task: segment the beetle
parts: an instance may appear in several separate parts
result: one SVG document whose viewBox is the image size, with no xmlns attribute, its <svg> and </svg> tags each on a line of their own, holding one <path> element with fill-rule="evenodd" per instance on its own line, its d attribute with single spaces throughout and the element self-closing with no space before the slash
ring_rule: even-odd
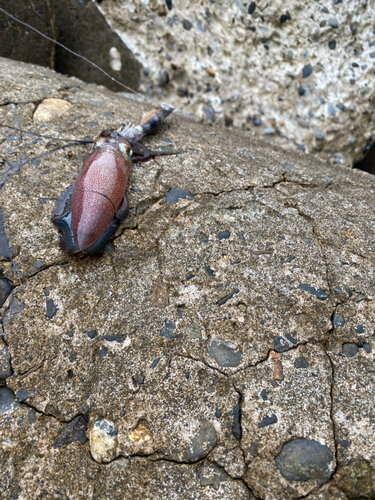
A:
<svg viewBox="0 0 375 500">
<path fill-rule="evenodd" d="M 98 256 L 102 254 L 106 245 L 128 213 L 128 201 L 125 193 L 131 168 L 134 161 L 146 161 L 156 156 L 174 154 L 174 151 L 150 151 L 138 141 L 147 134 L 157 133 L 163 122 L 174 109 L 169 103 L 162 103 L 159 107 L 147 113 L 138 126 L 130 126 L 123 128 L 103 130 L 95 141 L 92 148 L 83 159 L 83 165 L 76 181 L 65 189 L 58 199 L 52 213 L 51 221 L 56 225 L 59 231 L 59 245 L 62 250 L 70 254 L 81 253 L 92 256 Z"/>
</svg>

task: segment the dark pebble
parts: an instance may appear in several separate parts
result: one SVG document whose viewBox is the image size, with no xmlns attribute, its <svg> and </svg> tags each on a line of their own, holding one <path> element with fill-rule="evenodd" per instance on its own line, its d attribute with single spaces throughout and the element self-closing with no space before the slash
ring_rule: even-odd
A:
<svg viewBox="0 0 375 500">
<path fill-rule="evenodd" d="M 46 299 L 46 310 L 48 318 L 50 318 L 50 319 L 54 317 L 58 311 L 59 310 L 57 306 L 54 302 L 53 299 Z"/>
<path fill-rule="evenodd" d="M 172 10 L 173 5 L 172 4 L 172 0 L 166 0 L 166 3 L 168 10 Z"/>
<path fill-rule="evenodd" d="M 236 367 L 240 365 L 242 361 L 242 351 L 237 348 L 233 348 L 222 342 L 216 340 L 212 340 L 209 350 L 209 356 L 215 359 L 217 363 L 220 367 Z"/>
<path fill-rule="evenodd" d="M 218 409 L 216 409 L 215 412 L 215 416 L 218 420 L 221 416 L 221 411 Z"/>
<path fill-rule="evenodd" d="M 165 198 L 168 204 L 173 204 L 177 203 L 179 199 L 194 199 L 194 198 L 189 191 L 180 189 L 172 189 L 166 194 Z"/>
<path fill-rule="evenodd" d="M 36 413 L 34 409 L 32 409 L 28 412 L 27 416 L 28 418 L 28 422 L 31 426 L 31 424 L 35 423 L 36 419 Z"/>
<path fill-rule="evenodd" d="M 307 150 L 306 149 L 304 145 L 298 145 L 297 149 L 303 151 Z"/>
<path fill-rule="evenodd" d="M 5 413 L 9 411 L 12 407 L 15 400 L 15 396 L 13 391 L 6 387 L 0 387 L 0 415 Z"/>
<path fill-rule="evenodd" d="M 362 346 L 362 347 L 367 353 L 371 353 L 372 349 L 370 344 L 366 343 L 365 342 Z"/>
<path fill-rule="evenodd" d="M 355 332 L 359 334 L 363 333 L 364 332 L 363 327 L 361 324 L 358 324 L 355 329 Z"/>
<path fill-rule="evenodd" d="M 17 392 L 16 397 L 17 398 L 19 402 L 21 402 L 25 401 L 28 397 L 28 391 L 26 389 L 22 388 L 21 390 Z"/>
<path fill-rule="evenodd" d="M 268 401 L 269 399 L 267 395 L 266 389 L 262 389 L 260 393 L 260 395 L 263 401 Z"/>
<path fill-rule="evenodd" d="M 307 360 L 303 357 L 298 357 L 300 358 L 296 358 L 294 362 L 294 366 L 296 369 L 307 368 L 308 368 L 309 364 Z"/>
<path fill-rule="evenodd" d="M 217 444 L 217 435 L 214 427 L 211 422 L 206 419 L 202 419 L 200 428 L 195 434 L 192 438 L 190 443 L 186 446 L 185 453 L 187 460 L 192 461 L 201 458 L 209 453 Z"/>
<path fill-rule="evenodd" d="M 313 71 L 313 67 L 309 64 L 303 68 L 302 73 L 303 78 L 309 77 L 312 73 Z"/>
<path fill-rule="evenodd" d="M 125 340 L 125 336 L 123 335 L 117 335 L 107 334 L 109 335 L 104 335 L 100 337 L 101 340 L 105 340 L 111 342 L 116 342 L 121 343 Z"/>
<path fill-rule="evenodd" d="M 302 86 L 298 88 L 298 92 L 299 96 L 304 96 L 304 95 L 309 93 L 309 90 L 304 87 L 303 88 Z"/>
<path fill-rule="evenodd" d="M 191 273 L 186 275 L 186 280 L 190 280 L 190 279 L 194 278 L 195 275 Z"/>
<path fill-rule="evenodd" d="M 250 15 L 255 11 L 256 7 L 256 3 L 253 1 L 251 2 L 250 3 L 248 8 L 248 12 Z"/>
<path fill-rule="evenodd" d="M 155 369 L 159 362 L 161 358 L 159 357 L 155 359 L 152 364 L 152 369 Z"/>
<path fill-rule="evenodd" d="M 87 334 L 87 335 L 90 339 L 94 339 L 98 334 L 97 331 L 93 330 L 92 331 L 88 331 Z"/>
<path fill-rule="evenodd" d="M 216 465 L 212 465 L 204 464 L 199 468 L 198 476 L 200 481 L 200 485 L 203 487 L 209 486 L 216 490 L 220 489 L 220 484 L 228 478 L 227 474 L 224 469 Z"/>
<path fill-rule="evenodd" d="M 177 94 L 181 97 L 187 97 L 189 92 L 188 93 L 188 88 L 186 87 L 178 87 L 177 90 Z"/>
<path fill-rule="evenodd" d="M 338 23 L 337 19 L 333 18 L 330 18 L 328 21 L 328 25 L 333 28 L 334 28 L 334 29 L 338 27 L 339 23 Z"/>
<path fill-rule="evenodd" d="M 239 289 L 236 289 L 229 294 L 224 297 L 216 302 L 216 304 L 220 306 L 224 304 L 230 300 L 234 295 L 239 293 Z"/>
<path fill-rule="evenodd" d="M 159 84 L 160 86 L 164 86 L 168 84 L 170 80 L 169 74 L 167 71 L 163 70 L 161 70 L 159 74 Z"/>
<path fill-rule="evenodd" d="M 334 327 L 342 327 L 345 325 L 345 321 L 343 317 L 342 316 L 338 314 L 334 314 L 332 320 L 332 324 L 333 322 Z"/>
<path fill-rule="evenodd" d="M 177 337 L 177 334 L 173 331 L 176 329 L 176 325 L 174 322 L 167 320 L 165 320 L 165 324 L 163 328 L 160 331 L 160 335 L 168 339 L 172 339 Z"/>
<path fill-rule="evenodd" d="M 204 106 L 203 109 L 204 112 L 207 120 L 210 121 L 214 122 L 216 120 L 216 116 L 214 111 L 212 107 L 208 106 Z"/>
<path fill-rule="evenodd" d="M 45 264 L 44 262 L 38 259 L 33 265 L 33 267 L 35 267 L 37 269 L 41 269 Z"/>
<path fill-rule="evenodd" d="M 210 275 L 208 276 L 215 276 L 215 271 L 211 269 L 211 267 L 207 264 L 206 263 L 205 268 L 206 272 Z"/>
<path fill-rule="evenodd" d="M 274 414 L 270 415 L 272 416 L 265 416 L 262 420 L 262 421 L 258 423 L 258 428 L 263 428 L 276 423 L 278 422 L 278 419 L 276 415 Z"/>
<path fill-rule="evenodd" d="M 74 442 L 80 442 L 83 446 L 87 441 L 86 435 L 87 427 L 87 423 L 85 419 L 80 415 L 75 418 L 67 425 L 64 428 L 58 435 L 55 440 L 53 444 L 54 448 L 60 449 Z"/>
<path fill-rule="evenodd" d="M 329 49 L 334 50 L 336 47 L 336 42 L 337 41 L 333 40 L 328 43 Z"/>
<path fill-rule="evenodd" d="M 282 24 L 289 20 L 291 20 L 291 16 L 288 14 L 284 14 L 280 16 L 280 23 Z"/>
<path fill-rule="evenodd" d="M 184 29 L 189 30 L 193 27 L 192 23 L 189 20 L 185 19 L 184 19 L 182 23 L 184 28 Z"/>
<path fill-rule="evenodd" d="M 101 357 L 105 357 L 108 353 L 107 349 L 103 346 L 98 352 L 98 355 Z"/>
<path fill-rule="evenodd" d="M 280 352 L 278 353 L 284 352 L 289 350 L 289 346 L 287 342 L 284 338 L 280 336 L 276 336 L 274 339 L 274 347 L 275 351 Z"/>
<path fill-rule="evenodd" d="M 12 282 L 6 278 L 1 278 L 0 281 L 0 307 L 4 306 L 3 305 L 14 288 L 14 286 Z"/>
<path fill-rule="evenodd" d="M 231 234 L 229 231 L 222 231 L 218 233 L 217 236 L 218 239 L 229 239 Z"/>
<path fill-rule="evenodd" d="M 142 372 L 138 374 L 135 374 L 132 378 L 134 382 L 138 385 L 143 385 L 145 380 L 145 377 L 143 373 Z"/>
<path fill-rule="evenodd" d="M 313 295 L 314 295 L 320 300 L 325 300 L 327 299 L 329 295 L 327 291 L 323 289 L 316 289 L 312 286 L 308 284 L 299 284 L 298 288 L 304 291 L 306 291 Z"/>
<path fill-rule="evenodd" d="M 252 121 L 254 126 L 260 126 L 262 123 L 260 119 L 261 118 L 255 117 Z"/>
<path fill-rule="evenodd" d="M 347 357 L 353 357 L 357 355 L 358 353 L 358 347 L 356 344 L 352 343 L 344 343 L 342 347 L 342 354 Z"/>
<path fill-rule="evenodd" d="M 209 238 L 207 237 L 203 237 L 199 238 L 200 243 L 203 243 L 208 244 L 209 240 Z"/>
<path fill-rule="evenodd" d="M 352 86 L 353 85 L 355 84 L 355 79 L 350 79 L 349 82 Z"/>
<path fill-rule="evenodd" d="M 282 475 L 286 479 L 290 481 L 307 481 L 313 479 L 317 479 L 321 481 L 327 481 L 333 473 L 330 469 L 330 465 L 333 459 L 333 454 L 330 448 L 325 445 L 321 444 L 317 441 L 303 438 L 296 438 L 284 444 L 280 453 L 275 459 L 276 464 Z"/>
<path fill-rule="evenodd" d="M 188 370 L 186 373 L 185 371 L 185 376 L 186 380 L 189 380 L 190 378 L 190 373 Z"/>
<path fill-rule="evenodd" d="M 289 333 L 285 334 L 285 338 L 291 342 L 291 343 L 295 345 L 298 342 L 297 338 L 292 337 Z"/>
</svg>

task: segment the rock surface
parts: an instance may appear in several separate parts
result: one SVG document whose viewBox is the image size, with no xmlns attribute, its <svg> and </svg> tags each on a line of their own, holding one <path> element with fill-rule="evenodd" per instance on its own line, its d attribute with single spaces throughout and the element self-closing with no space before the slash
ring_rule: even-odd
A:
<svg viewBox="0 0 375 500">
<path fill-rule="evenodd" d="M 44 154 L 63 144 L 58 138 L 74 139 L 93 138 L 99 131 L 131 121 L 136 124 L 149 105 L 37 66 L 1 59 L 0 88 L 4 104 L 0 108 L 1 138 L 0 245 L 2 276 L 16 286 L 1 308 L 3 335 L 1 366 L 6 375 L 0 388 L 0 488 L 12 498 L 88 498 L 103 499 L 144 498 L 291 499 L 303 496 L 316 500 L 373 497 L 375 476 L 374 364 L 374 260 L 375 178 L 369 174 L 327 164 L 311 157 L 252 140 L 240 133 L 211 127 L 171 114 L 158 136 L 143 139 L 151 148 L 177 149 L 180 153 L 133 166 L 127 192 L 131 211 L 100 258 L 69 257 L 60 251 L 50 215 L 57 196 L 75 179 L 87 147 L 73 145 Z M 112 444 L 96 462 L 92 456 L 94 423 L 113 422 Z M 34 119 L 37 109 L 52 98 L 70 103 L 62 115 L 44 123 Z"/>
<path fill-rule="evenodd" d="M 374 141 L 375 133 L 374 109 L 375 11 L 372 1 L 358 0 L 302 2 L 298 0 L 285 0 L 281 2 L 229 0 L 202 2 L 187 0 L 177 2 L 158 0 L 120 0 L 116 2 L 101 2 L 99 7 L 118 34 L 130 48 L 146 70 L 143 76 L 143 89 L 158 98 L 159 94 L 185 112 L 194 113 L 207 120 L 218 120 L 250 130 L 262 138 L 269 137 L 274 142 L 292 149 L 299 148 L 334 163 L 352 166 L 354 161 L 360 160 Z"/>
</svg>

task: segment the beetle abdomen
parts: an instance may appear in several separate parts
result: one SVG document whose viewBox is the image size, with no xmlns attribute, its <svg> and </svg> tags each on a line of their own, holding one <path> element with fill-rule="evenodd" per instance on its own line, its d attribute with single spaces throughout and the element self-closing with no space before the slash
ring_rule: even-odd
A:
<svg viewBox="0 0 375 500">
<path fill-rule="evenodd" d="M 83 161 L 83 167 L 75 183 L 72 196 L 72 229 L 74 238 L 80 251 L 84 251 L 99 239 L 105 231 L 123 202 L 131 164 L 117 148 L 106 143 L 86 155 Z"/>
</svg>

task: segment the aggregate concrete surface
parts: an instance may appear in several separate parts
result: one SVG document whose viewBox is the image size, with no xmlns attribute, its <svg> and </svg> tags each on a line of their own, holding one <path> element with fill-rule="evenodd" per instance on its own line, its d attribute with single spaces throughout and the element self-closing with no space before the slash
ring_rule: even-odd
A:
<svg viewBox="0 0 375 500">
<path fill-rule="evenodd" d="M 99 259 L 61 253 L 50 217 L 57 197 L 75 179 L 88 147 L 59 140 L 93 139 L 103 129 L 136 122 L 153 105 L 28 64 L 0 58 L 0 138 L 0 228 L 2 337 L 0 347 L 0 497 L 6 499 L 86 499 L 161 498 L 176 499 L 336 499 L 375 498 L 374 254 L 375 180 L 370 174 L 333 165 L 297 152 L 290 152 L 234 131 L 209 126 L 172 114 L 156 136 L 142 140 L 153 149 L 178 150 L 177 154 L 134 165 L 127 191 L 131 211 Z"/>
</svg>

